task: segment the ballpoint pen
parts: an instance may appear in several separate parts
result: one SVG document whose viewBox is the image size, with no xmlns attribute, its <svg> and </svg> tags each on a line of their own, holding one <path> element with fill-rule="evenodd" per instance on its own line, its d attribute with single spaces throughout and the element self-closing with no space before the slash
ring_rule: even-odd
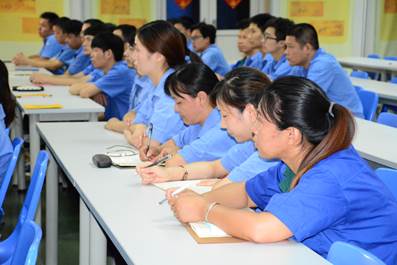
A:
<svg viewBox="0 0 397 265">
<path fill-rule="evenodd" d="M 147 168 L 151 167 L 156 166 L 166 161 L 167 161 L 172 158 L 172 155 L 171 154 L 167 154 L 156 161 L 152 163 L 145 167 L 146 168 Z"/>
<path fill-rule="evenodd" d="M 182 192 L 186 189 L 190 187 L 192 185 L 186 185 L 181 187 L 180 187 L 173 192 L 172 195 L 173 197 Z M 166 198 L 164 198 L 164 199 L 158 202 L 160 206 L 161 205 L 168 199 Z"/>
<path fill-rule="evenodd" d="M 150 148 L 150 144 L 152 136 L 153 130 L 153 124 L 151 123 L 149 123 L 147 130 L 148 137 L 148 141 L 147 146 L 145 152 L 145 154 L 146 156 Z"/>
</svg>

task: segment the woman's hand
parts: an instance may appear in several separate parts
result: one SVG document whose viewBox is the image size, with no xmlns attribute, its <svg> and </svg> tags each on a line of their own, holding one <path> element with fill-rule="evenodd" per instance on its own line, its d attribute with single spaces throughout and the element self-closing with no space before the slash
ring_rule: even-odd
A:
<svg viewBox="0 0 397 265">
<path fill-rule="evenodd" d="M 167 199 L 172 211 L 173 211 L 176 218 L 180 221 L 184 223 L 189 222 L 195 222 L 204 221 L 206 212 L 209 206 L 209 202 L 205 198 L 198 194 L 190 190 L 186 190 L 174 196 L 171 195 L 176 189 L 169 189 L 166 193 Z"/>
</svg>

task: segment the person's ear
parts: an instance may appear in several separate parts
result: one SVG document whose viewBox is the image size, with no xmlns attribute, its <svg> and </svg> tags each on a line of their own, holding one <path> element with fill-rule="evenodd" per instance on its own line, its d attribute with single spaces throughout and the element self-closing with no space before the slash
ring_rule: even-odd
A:
<svg viewBox="0 0 397 265">
<path fill-rule="evenodd" d="M 201 106 L 205 106 L 209 102 L 209 98 L 207 94 L 203 91 L 199 91 L 196 96 L 196 98 L 199 102 Z"/>
<path fill-rule="evenodd" d="M 284 131 L 287 133 L 288 141 L 289 144 L 295 146 L 301 145 L 302 143 L 302 138 L 303 136 L 301 132 L 297 128 L 293 127 L 289 127 Z"/>
<path fill-rule="evenodd" d="M 253 106 L 255 105 L 248 103 L 250 104 L 247 104 L 244 110 L 244 114 L 245 112 L 247 116 L 248 114 L 248 118 L 251 123 L 252 123 L 256 122 L 257 116 L 257 109 Z"/>
</svg>

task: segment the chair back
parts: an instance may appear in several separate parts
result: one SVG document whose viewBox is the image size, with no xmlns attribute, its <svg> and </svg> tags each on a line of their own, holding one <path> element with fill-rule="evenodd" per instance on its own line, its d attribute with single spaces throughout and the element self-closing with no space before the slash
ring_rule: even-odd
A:
<svg viewBox="0 0 397 265">
<path fill-rule="evenodd" d="M 393 77 L 392 77 L 390 81 L 390 83 L 392 83 L 397 84 L 397 76 Z"/>
<path fill-rule="evenodd" d="M 25 198 L 20 214 L 18 222 L 23 222 L 26 220 L 34 220 L 34 218 L 38 204 L 40 200 L 41 191 L 42 189 L 46 173 L 48 162 L 48 154 L 44 151 L 40 151 L 37 157 L 35 164 L 34 170 L 32 175 L 30 184 Z"/>
<path fill-rule="evenodd" d="M 378 54 L 368 54 L 368 56 L 366 57 L 375 59 L 379 59 L 382 57 Z"/>
<path fill-rule="evenodd" d="M 21 138 L 17 137 L 13 140 L 12 144 L 13 146 L 13 153 L 6 172 L 4 176 L 1 181 L 0 188 L 0 219 L 4 216 L 4 212 L 2 208 L 3 203 L 13 174 L 17 163 L 22 146 L 24 141 Z"/>
<path fill-rule="evenodd" d="M 37 259 L 39 248 L 40 243 L 42 235 L 42 230 L 37 224 L 30 220 L 27 220 L 22 226 L 21 231 L 18 238 L 16 247 L 11 260 L 11 265 L 35 265 Z"/>
<path fill-rule="evenodd" d="M 397 56 L 383 56 L 385 57 L 382 59 L 387 60 L 397 61 Z"/>
<path fill-rule="evenodd" d="M 363 249 L 353 245 L 343 242 L 338 241 L 333 243 L 328 253 L 327 260 L 331 262 L 334 265 L 349 265 L 353 264 L 368 265 L 386 265 L 385 263 L 375 256 L 369 252 Z"/>
<path fill-rule="evenodd" d="M 397 200 L 397 170 L 393 169 L 385 168 L 379 168 L 375 171 L 377 175 L 385 184 L 395 197 Z"/>
<path fill-rule="evenodd" d="M 379 80 L 380 78 L 380 77 L 379 73 L 371 72 L 368 73 L 370 78 L 375 80 Z M 375 59 L 379 59 L 382 57 L 378 54 L 368 54 L 369 55 L 366 57 L 370 58 Z"/>
<path fill-rule="evenodd" d="M 381 112 L 378 117 L 377 121 L 378 123 L 386 125 L 397 128 L 397 114 L 386 112 Z"/>
<path fill-rule="evenodd" d="M 377 94 L 371 91 L 368 91 L 364 89 L 359 91 L 356 90 L 359 96 L 363 106 L 364 116 L 365 120 L 373 120 L 375 116 L 379 98 Z"/>
<path fill-rule="evenodd" d="M 357 70 L 353 70 L 351 73 L 351 76 L 354 77 L 364 79 L 369 79 L 369 76 L 367 72 Z"/>
</svg>

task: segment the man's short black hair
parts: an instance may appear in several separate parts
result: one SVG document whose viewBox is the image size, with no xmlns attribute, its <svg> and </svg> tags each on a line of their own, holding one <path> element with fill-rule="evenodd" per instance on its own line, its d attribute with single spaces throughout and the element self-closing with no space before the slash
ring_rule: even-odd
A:
<svg viewBox="0 0 397 265">
<path fill-rule="evenodd" d="M 311 24 L 305 23 L 301 23 L 299 24 L 295 24 L 292 28 L 287 35 L 288 36 L 293 36 L 300 45 L 303 46 L 306 44 L 310 44 L 315 50 L 319 50 L 319 45 L 318 36 L 315 28 Z"/>
<path fill-rule="evenodd" d="M 216 29 L 213 25 L 204 23 L 205 22 L 202 22 L 192 26 L 191 31 L 196 30 L 200 31 L 200 32 L 204 39 L 205 38 L 209 38 L 211 44 L 214 44 L 216 40 Z"/>
<path fill-rule="evenodd" d="M 71 20 L 67 17 L 61 17 L 55 21 L 54 26 L 55 26 L 59 27 L 62 31 L 62 32 L 66 33 L 65 32 L 67 26 L 65 25 Z"/>
<path fill-rule="evenodd" d="M 43 12 L 40 16 L 40 18 L 48 20 L 49 23 L 51 27 L 54 25 L 56 21 L 59 17 L 56 13 L 52 12 Z"/>
<path fill-rule="evenodd" d="M 275 17 L 267 13 L 260 13 L 262 14 L 258 14 L 250 18 L 250 23 L 252 23 L 256 25 L 260 28 L 262 32 L 265 30 L 266 23 L 271 19 Z"/>
<path fill-rule="evenodd" d="M 290 32 L 294 25 L 294 22 L 291 20 L 284 18 L 278 17 L 280 18 L 276 18 L 269 20 L 265 27 L 265 29 L 269 27 L 271 27 L 275 29 L 275 35 L 277 39 L 277 41 L 284 40 L 285 40 L 287 34 Z"/>
<path fill-rule="evenodd" d="M 87 19 L 82 22 L 85 24 L 89 24 L 91 26 L 99 25 L 103 25 L 105 23 L 99 19 L 91 18 L 89 19 Z"/>
<path fill-rule="evenodd" d="M 126 24 L 123 24 L 116 26 L 117 27 L 113 30 L 120 30 L 122 33 L 122 38 L 124 43 L 128 43 L 132 46 L 134 46 L 135 43 L 136 27 L 132 25 Z"/>
<path fill-rule="evenodd" d="M 76 36 L 79 36 L 81 31 L 82 25 L 83 24 L 82 22 L 78 20 L 73 19 L 68 21 L 65 24 L 64 33 L 68 34 L 72 34 Z"/>
<path fill-rule="evenodd" d="M 103 25 L 99 24 L 97 25 L 91 26 L 84 30 L 83 34 L 84 36 L 87 35 L 94 36 L 94 37 L 100 33 L 104 32 L 105 31 Z"/>
<path fill-rule="evenodd" d="M 91 47 L 94 48 L 98 48 L 104 51 L 111 50 L 113 54 L 115 61 L 119 61 L 123 59 L 124 47 L 123 40 L 122 42 L 121 38 L 115 35 L 110 32 L 103 32 L 95 36 L 92 42 Z"/>
<path fill-rule="evenodd" d="M 250 19 L 243 19 L 239 21 L 237 25 L 238 29 L 243 30 L 248 28 L 250 23 Z"/>
</svg>

